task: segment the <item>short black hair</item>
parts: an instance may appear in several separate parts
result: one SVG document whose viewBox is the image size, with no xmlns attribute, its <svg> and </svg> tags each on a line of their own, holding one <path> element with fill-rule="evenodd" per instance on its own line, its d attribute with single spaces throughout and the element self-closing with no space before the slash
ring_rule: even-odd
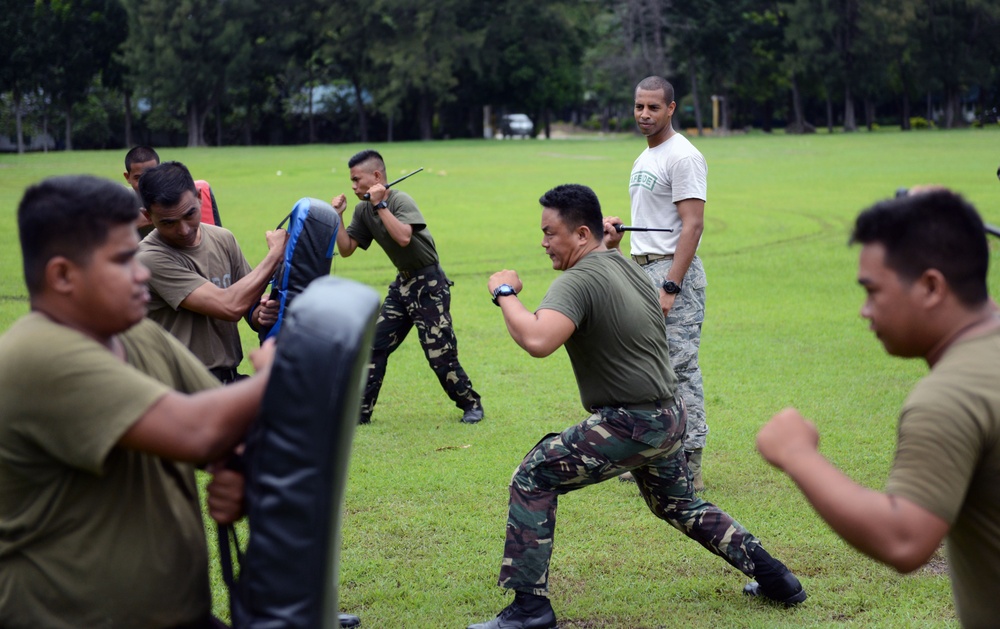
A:
<svg viewBox="0 0 1000 629">
<path fill-rule="evenodd" d="M 381 171 L 385 176 L 386 169 L 384 160 L 380 153 L 372 149 L 367 149 L 359 152 L 352 156 L 348 162 L 348 167 L 353 168 L 370 160 L 376 160 L 376 170 Z"/>
<path fill-rule="evenodd" d="M 593 190 L 582 184 L 563 184 L 548 191 L 540 197 L 539 202 L 542 207 L 554 209 L 558 212 L 561 220 L 571 229 L 575 229 L 580 226 L 587 226 L 591 232 L 593 238 L 603 241 L 603 217 L 599 201 Z"/>
<path fill-rule="evenodd" d="M 144 172 L 139 181 L 139 191 L 144 207 L 150 211 L 155 203 L 165 207 L 171 207 L 179 203 L 184 192 L 189 191 L 197 196 L 198 192 L 191 174 L 184 164 L 174 161 L 168 161 Z"/>
<path fill-rule="evenodd" d="M 90 175 L 75 175 L 50 178 L 27 188 L 18 207 L 18 225 L 25 280 L 29 295 L 36 295 L 44 289 L 45 266 L 53 257 L 63 256 L 80 265 L 85 265 L 93 251 L 106 243 L 110 228 L 136 221 L 139 215 L 139 201 L 131 189 Z"/>
<path fill-rule="evenodd" d="M 671 83 L 659 76 L 654 75 L 645 78 L 637 84 L 635 91 L 641 89 L 645 91 L 653 91 L 662 90 L 664 94 L 666 104 L 670 104 L 675 99 L 674 89 Z"/>
<path fill-rule="evenodd" d="M 983 221 L 973 206 L 956 193 L 946 190 L 935 190 L 882 201 L 863 211 L 857 218 L 849 243 L 881 244 L 886 250 L 886 265 L 907 282 L 916 281 L 927 269 L 935 269 L 942 273 L 957 298 L 966 306 L 980 305 L 988 299 L 987 280 L 989 253 Z"/>
<path fill-rule="evenodd" d="M 141 145 L 133 148 L 125 155 L 125 166 L 126 172 L 131 172 L 131 166 L 136 163 L 143 163 L 155 160 L 158 165 L 160 162 L 160 158 L 154 149 L 148 146 Z"/>
</svg>

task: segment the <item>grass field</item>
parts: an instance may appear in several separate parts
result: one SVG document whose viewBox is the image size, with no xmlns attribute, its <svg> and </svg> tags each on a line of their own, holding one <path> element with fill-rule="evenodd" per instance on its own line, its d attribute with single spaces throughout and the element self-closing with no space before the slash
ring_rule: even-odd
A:
<svg viewBox="0 0 1000 629">
<path fill-rule="evenodd" d="M 859 210 L 902 186 L 936 182 L 956 188 L 977 206 L 988 222 L 1000 223 L 1000 186 L 996 179 L 1000 131 L 888 132 L 802 136 L 763 135 L 692 138 L 709 162 L 709 197 L 701 254 L 709 277 L 708 306 L 701 355 L 711 432 L 705 456 L 706 497 L 733 514 L 799 575 L 811 596 L 804 605 L 789 611 L 741 596 L 744 576 L 647 512 L 633 485 L 610 482 L 562 498 L 551 579 L 554 606 L 564 629 L 687 627 L 956 627 L 947 578 L 940 566 L 903 577 L 859 555 L 830 532 L 787 479 L 764 463 L 752 446 L 756 431 L 773 413 L 793 403 L 820 425 L 823 453 L 859 482 L 880 489 L 891 463 L 897 407 L 926 366 L 887 357 L 858 315 L 863 293 L 855 284 L 857 250 L 845 246 L 850 224 Z M 463 364 L 483 398 L 487 418 L 477 426 L 461 425 L 412 337 L 393 356 L 372 425 L 359 427 L 353 449 L 344 527 L 340 597 L 342 610 L 361 615 L 365 628 L 460 627 L 492 616 L 510 600 L 495 584 L 502 552 L 509 474 L 538 438 L 585 417 L 565 352 L 534 360 L 512 343 L 485 287 L 491 272 L 515 268 L 526 284 L 521 299 L 535 307 L 555 275 L 540 246 L 538 196 L 552 186 L 573 181 L 594 187 L 607 213 L 628 217 L 627 183 L 633 159 L 645 145 L 637 135 L 601 139 L 547 141 L 402 143 L 381 146 L 391 178 L 423 166 L 426 171 L 399 185 L 417 200 L 434 235 L 445 269 L 454 281 L 453 312 Z M 213 185 L 224 224 L 235 233 L 252 265 L 265 255 L 263 231 L 276 225 L 299 197 L 350 194 L 346 161 L 360 145 L 166 150 L 160 157 L 180 160 Z M 121 181 L 123 151 L 0 156 L 0 331 L 27 310 L 16 235 L 15 207 L 25 186 L 50 175 L 87 172 Z M 385 290 L 395 271 L 376 247 L 334 262 L 334 273 Z M 255 336 L 243 334 L 247 351 L 255 347 Z"/>
</svg>

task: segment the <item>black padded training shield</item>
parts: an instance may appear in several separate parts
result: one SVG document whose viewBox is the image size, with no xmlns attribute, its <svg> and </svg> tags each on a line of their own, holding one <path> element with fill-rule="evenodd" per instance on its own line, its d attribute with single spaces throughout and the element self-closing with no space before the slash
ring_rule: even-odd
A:
<svg viewBox="0 0 1000 629">
<path fill-rule="evenodd" d="M 246 444 L 246 509 L 250 527 L 249 540 L 231 602 L 233 626 L 239 629 L 310 629 L 339 627 L 337 599 L 341 517 L 351 444 L 360 409 L 360 398 L 365 380 L 380 299 L 374 289 L 346 279 L 331 277 L 315 280 L 288 308 L 258 419 L 251 428 Z"/>
<path fill-rule="evenodd" d="M 276 323 L 270 327 L 262 327 L 258 334 L 261 342 L 277 334 L 283 325 L 285 309 L 315 279 L 330 275 L 334 244 L 340 224 L 340 217 L 328 202 L 306 197 L 296 202 L 291 212 L 281 224 L 287 221 L 288 241 L 283 259 L 276 270 L 271 283 L 271 298 L 279 301 L 279 313 Z"/>
</svg>

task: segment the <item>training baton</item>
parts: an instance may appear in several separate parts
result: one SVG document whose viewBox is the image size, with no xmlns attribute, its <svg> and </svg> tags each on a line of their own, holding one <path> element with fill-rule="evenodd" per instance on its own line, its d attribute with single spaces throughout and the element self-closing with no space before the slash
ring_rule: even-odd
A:
<svg viewBox="0 0 1000 629">
<path fill-rule="evenodd" d="M 387 189 L 416 174 L 420 172 L 425 168 L 421 167 L 416 170 L 393 181 L 385 185 Z M 370 194 L 366 192 L 362 199 L 367 200 L 371 199 L 370 198 Z"/>
<path fill-rule="evenodd" d="M 626 231 L 637 231 L 648 232 L 652 231 L 657 232 L 673 232 L 673 229 L 665 228 L 635 227 L 637 226 L 626 226 L 622 224 L 615 224 L 615 231 L 620 233 Z"/>
</svg>

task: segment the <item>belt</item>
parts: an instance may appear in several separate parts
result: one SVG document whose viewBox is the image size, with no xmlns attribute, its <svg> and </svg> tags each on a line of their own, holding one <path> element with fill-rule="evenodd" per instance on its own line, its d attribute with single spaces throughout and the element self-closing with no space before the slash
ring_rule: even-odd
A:
<svg viewBox="0 0 1000 629">
<path fill-rule="evenodd" d="M 644 266 L 658 260 L 667 259 L 672 259 L 675 254 L 642 254 L 636 255 L 631 255 L 632 259 L 642 266 Z"/>
<path fill-rule="evenodd" d="M 627 410 L 650 411 L 656 411 L 660 410 L 666 406 L 670 406 L 672 402 L 671 400 L 656 400 L 642 403 L 618 404 L 613 404 L 612 407 Z"/>
<path fill-rule="evenodd" d="M 233 367 L 234 368 L 213 368 L 209 370 L 218 380 L 224 384 L 228 384 L 238 379 L 241 375 L 237 373 L 237 369 Z"/>
<path fill-rule="evenodd" d="M 435 263 L 415 270 L 398 270 L 398 276 L 404 280 L 408 280 L 414 277 L 436 271 L 440 269 L 439 263 Z"/>
</svg>

